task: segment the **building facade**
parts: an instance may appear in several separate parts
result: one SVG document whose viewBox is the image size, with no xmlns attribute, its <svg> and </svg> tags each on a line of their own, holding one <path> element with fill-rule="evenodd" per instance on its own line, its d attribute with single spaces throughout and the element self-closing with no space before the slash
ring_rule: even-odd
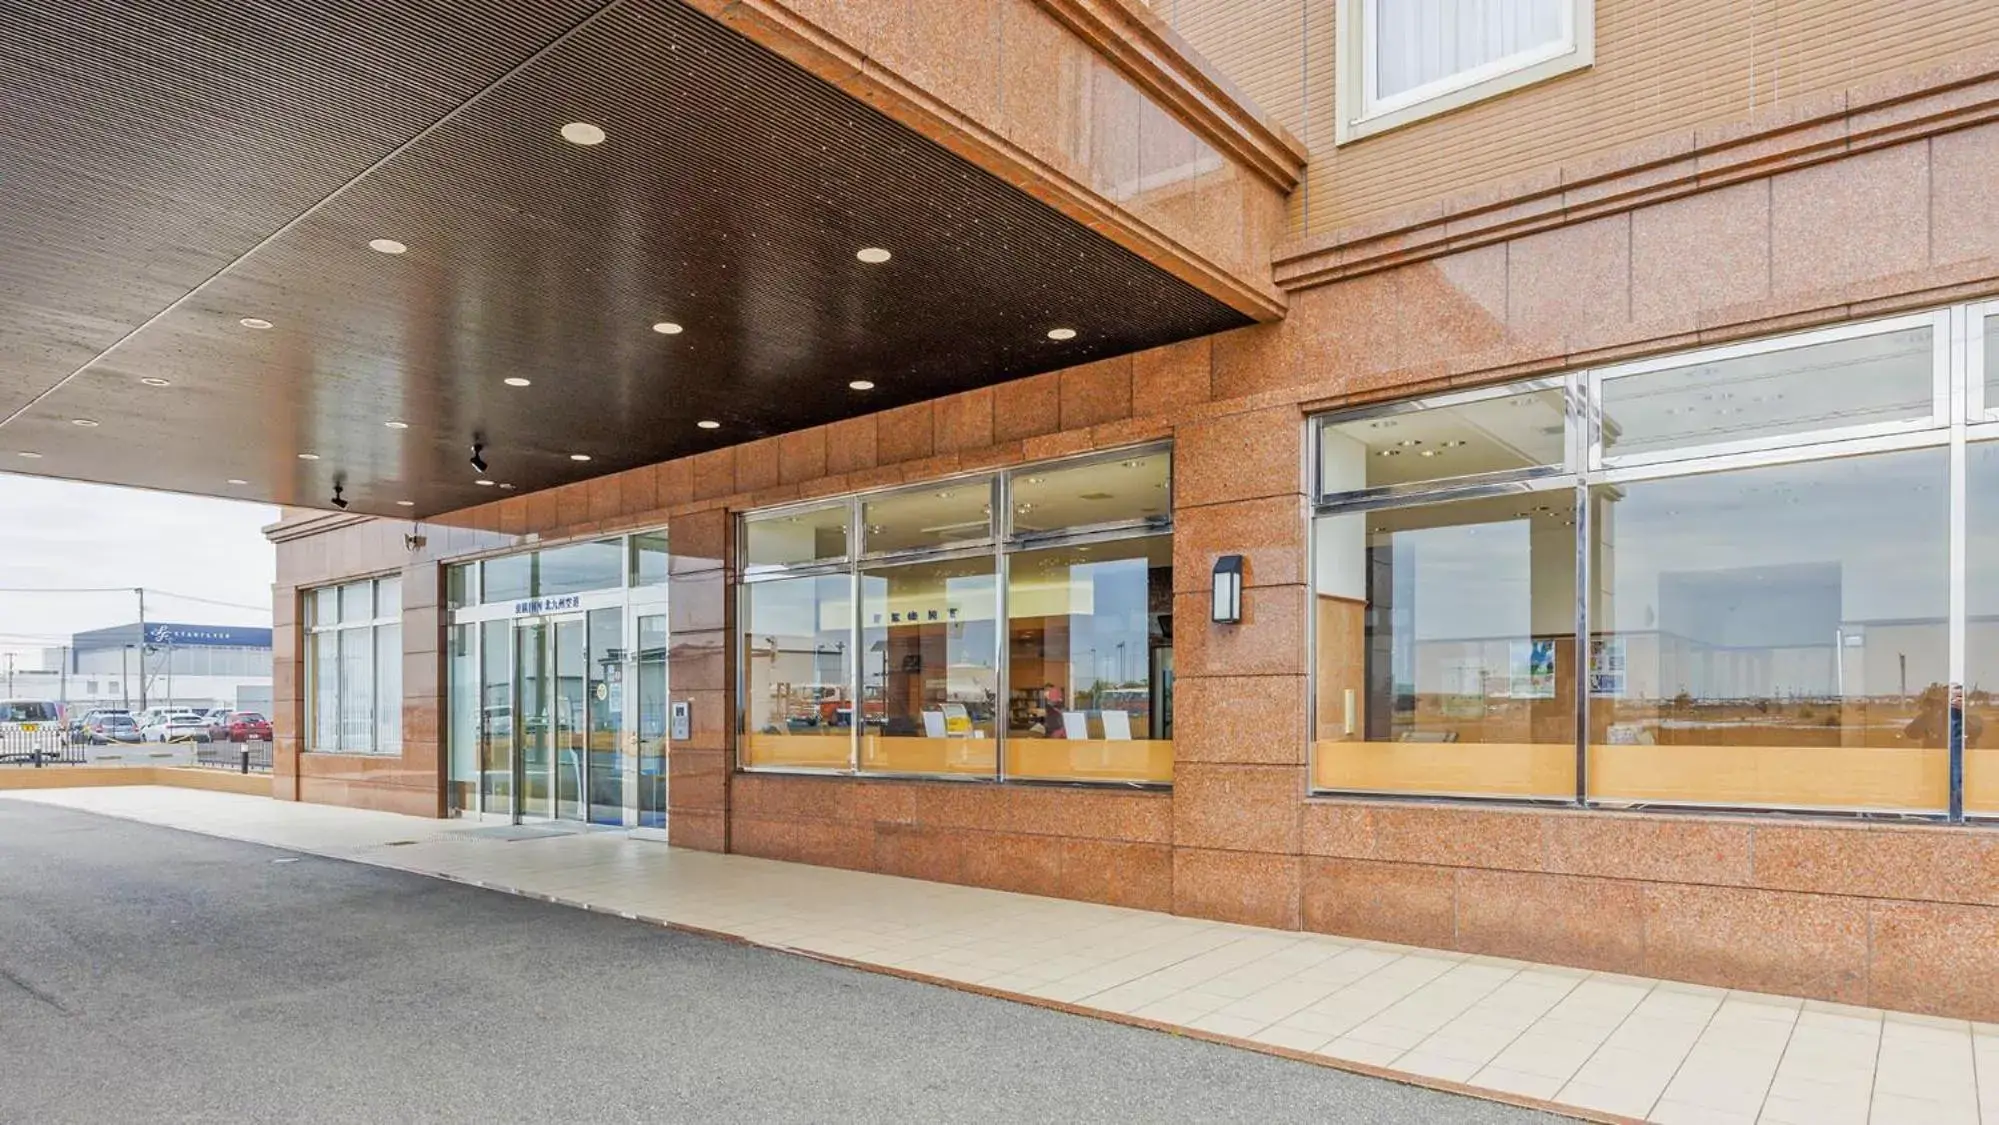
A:
<svg viewBox="0 0 1999 1125">
<path fill-rule="evenodd" d="M 1010 159 L 1014 187 L 1232 305 L 1248 323 L 924 399 L 779 432 L 409 520 L 296 509 L 274 528 L 276 795 L 427 815 L 576 820 L 662 835 L 675 845 L 1926 1012 L 1999 1020 L 1999 603 L 1999 194 L 1999 9 L 1968 2 L 1761 5 L 1584 0 L 1523 1 L 1477 35 L 1353 0 L 985 0 L 973 20 L 870 20 L 869 5 L 767 4 L 738 34 L 991 169 Z M 851 371 L 858 397 L 883 376 Z"/>
<path fill-rule="evenodd" d="M 40 669 L 15 671 L 9 697 L 48 699 L 69 705 L 74 713 L 85 707 L 116 707 L 135 711 L 148 707 L 226 707 L 237 710 L 268 711 L 271 702 L 272 636 L 270 628 L 167 622 L 132 623 L 73 634 L 69 645 L 42 649 Z"/>
</svg>

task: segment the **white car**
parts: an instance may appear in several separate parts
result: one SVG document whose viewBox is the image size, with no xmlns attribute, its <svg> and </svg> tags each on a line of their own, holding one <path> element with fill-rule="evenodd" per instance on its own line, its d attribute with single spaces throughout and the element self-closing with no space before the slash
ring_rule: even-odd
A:
<svg viewBox="0 0 1999 1125">
<path fill-rule="evenodd" d="M 154 716 L 141 729 L 141 739 L 145 742 L 194 742 L 205 743 L 211 740 L 209 725 L 205 715 L 190 710 L 165 713 Z"/>
</svg>

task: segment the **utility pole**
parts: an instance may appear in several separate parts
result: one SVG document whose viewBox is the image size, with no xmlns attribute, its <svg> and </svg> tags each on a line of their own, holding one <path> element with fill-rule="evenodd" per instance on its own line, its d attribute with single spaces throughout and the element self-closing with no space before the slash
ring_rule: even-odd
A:
<svg viewBox="0 0 1999 1125">
<path fill-rule="evenodd" d="M 121 651 L 121 683 L 123 694 L 123 703 L 125 711 L 130 714 L 131 692 L 131 680 L 129 659 L 133 646 L 126 643 Z"/>
<path fill-rule="evenodd" d="M 6 694 L 8 698 L 12 698 L 13 694 L 14 670 L 14 654 L 10 652 L 5 654 L 6 664 Z"/>
<path fill-rule="evenodd" d="M 64 645 L 62 649 L 62 663 L 59 678 L 59 700 L 63 713 L 67 716 L 68 707 L 67 692 L 67 680 L 70 667 L 70 646 Z"/>
<path fill-rule="evenodd" d="M 139 666 L 140 707 L 141 711 L 147 710 L 147 674 L 146 670 L 147 636 L 144 595 L 143 587 L 133 589 L 137 597 L 138 607 L 139 644 L 138 648 Z"/>
</svg>

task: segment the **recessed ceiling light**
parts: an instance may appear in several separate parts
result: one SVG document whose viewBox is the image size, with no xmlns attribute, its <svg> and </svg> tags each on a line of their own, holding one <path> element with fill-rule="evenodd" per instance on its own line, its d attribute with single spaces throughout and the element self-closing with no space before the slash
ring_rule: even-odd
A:
<svg viewBox="0 0 1999 1125">
<path fill-rule="evenodd" d="M 949 499 L 953 494 L 950 490 L 944 490 L 936 493 L 936 496 L 941 499 Z"/>
<path fill-rule="evenodd" d="M 412 500 L 403 499 L 396 502 L 397 506 L 406 507 L 413 507 L 415 502 Z"/>
<path fill-rule="evenodd" d="M 698 428 L 709 430 L 720 429 L 720 422 L 712 420 L 701 420 L 696 423 Z"/>
<path fill-rule="evenodd" d="M 862 379 L 850 381 L 848 385 L 850 389 L 857 391 L 866 391 L 874 389 L 876 384 L 869 380 Z"/>
<path fill-rule="evenodd" d="M 1400 455 L 1400 450 L 1391 448 L 1377 451 L 1377 456 L 1388 457 Z"/>
<path fill-rule="evenodd" d="M 268 330 L 273 327 L 273 323 L 265 319 L 253 317 L 247 317 L 239 320 L 239 324 L 243 327 L 256 330 Z"/>
<path fill-rule="evenodd" d="M 1454 439 L 1442 443 L 1443 448 L 1457 448 L 1466 445 L 1467 441 L 1460 439 Z"/>
<path fill-rule="evenodd" d="M 1049 330 L 1046 334 L 1049 339 L 1059 341 L 1065 341 L 1075 338 L 1077 334 L 1077 329 L 1066 327 L 1057 327 Z"/>
<path fill-rule="evenodd" d="M 17 455 L 22 458 L 33 459 L 40 459 L 43 455 L 38 452 L 28 451 L 19 451 Z"/>
<path fill-rule="evenodd" d="M 388 255 L 400 255 L 406 252 L 408 248 L 404 243 L 396 240 L 384 238 L 371 239 L 368 245 L 371 250 Z"/>
<path fill-rule="evenodd" d="M 1403 439 L 1395 444 L 1404 447 L 1411 447 L 1422 444 L 1420 439 Z"/>
<path fill-rule="evenodd" d="M 1369 424 L 1371 428 L 1383 429 L 1388 428 L 1393 428 L 1398 424 L 1393 420 L 1374 421 Z"/>
<path fill-rule="evenodd" d="M 663 321 L 652 324 L 652 330 L 658 333 L 666 335 L 676 335 L 682 333 L 684 329 L 679 323 Z"/>
<path fill-rule="evenodd" d="M 72 424 L 80 427 L 93 428 L 100 425 L 99 421 L 88 418 L 76 418 L 72 420 Z"/>
<path fill-rule="evenodd" d="M 857 259 L 865 263 L 878 264 L 888 261 L 893 256 L 889 250 L 878 247 L 867 247 L 856 252 Z"/>
<path fill-rule="evenodd" d="M 1440 450 L 1425 450 L 1420 452 L 1420 456 L 1427 458 L 1435 457 L 1440 455 Z"/>
<path fill-rule="evenodd" d="M 581 122 L 571 122 L 561 127 L 560 133 L 564 140 L 580 146 L 592 146 L 602 143 L 607 137 L 603 129 L 593 124 Z"/>
<path fill-rule="evenodd" d="M 248 484 L 247 480 L 236 478 L 229 478 L 226 483 L 233 486 L 240 486 Z"/>
<path fill-rule="evenodd" d="M 1133 469 L 1139 467 L 1141 462 L 1137 460 L 1125 460 L 1120 463 L 1122 468 Z"/>
<path fill-rule="evenodd" d="M 316 461 L 320 459 L 318 454 L 307 452 L 297 454 L 298 459 L 308 461 Z"/>
<path fill-rule="evenodd" d="M 1026 484 L 1042 484 L 1045 478 L 1038 476 L 1031 476 L 1024 479 Z"/>
<path fill-rule="evenodd" d="M 502 490 L 511 490 L 515 489 L 515 484 L 508 482 L 502 482 L 497 486 Z"/>
<path fill-rule="evenodd" d="M 408 429 L 410 425 L 406 422 L 397 420 L 389 420 L 384 423 L 385 427 L 398 430 Z"/>
<path fill-rule="evenodd" d="M 507 385 L 513 387 L 526 387 L 531 385 L 531 380 L 521 377 L 508 377 L 502 381 Z"/>
<path fill-rule="evenodd" d="M 475 480 L 474 484 L 484 487 L 489 487 L 493 486 L 494 482 L 488 479 L 482 479 Z"/>
<path fill-rule="evenodd" d="M 591 455 L 583 453 L 572 453 L 569 456 L 572 461 L 585 462 L 592 460 Z"/>
<path fill-rule="evenodd" d="M 170 381 L 166 379 L 157 377 L 144 377 L 139 381 L 144 385 L 151 387 L 166 387 L 171 385 Z"/>
</svg>

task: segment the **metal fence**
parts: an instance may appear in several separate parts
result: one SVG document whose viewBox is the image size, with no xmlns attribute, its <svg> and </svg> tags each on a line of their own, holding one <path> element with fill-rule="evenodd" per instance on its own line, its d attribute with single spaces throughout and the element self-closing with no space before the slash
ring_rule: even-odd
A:
<svg viewBox="0 0 1999 1125">
<path fill-rule="evenodd" d="M 68 765 L 176 765 L 233 770 L 246 773 L 272 770 L 272 742 L 263 740 L 241 742 L 186 740 L 167 742 L 113 742 L 98 745 L 70 734 L 65 728 L 52 724 L 31 731 L 16 727 L 0 728 L 0 766 L 58 767 Z"/>
</svg>

